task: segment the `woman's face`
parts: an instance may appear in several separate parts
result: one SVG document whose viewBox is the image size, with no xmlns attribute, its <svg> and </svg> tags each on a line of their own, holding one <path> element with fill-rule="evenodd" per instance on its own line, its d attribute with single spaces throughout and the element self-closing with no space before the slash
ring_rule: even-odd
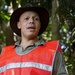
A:
<svg viewBox="0 0 75 75">
<path fill-rule="evenodd" d="M 39 15 L 35 12 L 31 11 L 27 11 L 25 12 L 20 16 L 19 21 L 17 24 L 18 28 L 21 29 L 21 36 L 27 38 L 36 38 L 39 32 L 41 26 L 40 19 Z"/>
</svg>

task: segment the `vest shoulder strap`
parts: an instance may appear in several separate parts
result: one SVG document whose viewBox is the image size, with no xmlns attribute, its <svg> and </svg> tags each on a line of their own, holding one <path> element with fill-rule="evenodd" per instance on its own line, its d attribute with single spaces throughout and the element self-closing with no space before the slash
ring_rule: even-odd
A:
<svg viewBox="0 0 75 75">
<path fill-rule="evenodd" d="M 61 48 L 59 44 L 59 41 L 58 40 L 54 40 L 52 41 L 46 42 L 47 47 L 51 48 L 49 49 L 58 50 L 60 52 L 62 52 Z"/>
<path fill-rule="evenodd" d="M 11 46 L 5 46 L 2 50 L 2 54 L 1 52 L 2 55 L 7 53 L 13 49 L 14 47 L 14 45 L 9 45 Z"/>
</svg>

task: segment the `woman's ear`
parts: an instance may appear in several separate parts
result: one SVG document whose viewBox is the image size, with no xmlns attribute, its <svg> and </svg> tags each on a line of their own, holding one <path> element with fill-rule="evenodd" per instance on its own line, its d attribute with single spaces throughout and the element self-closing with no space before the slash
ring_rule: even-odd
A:
<svg viewBox="0 0 75 75">
<path fill-rule="evenodd" d="M 17 22 L 17 25 L 18 29 L 21 29 L 21 26 L 20 22 Z"/>
</svg>

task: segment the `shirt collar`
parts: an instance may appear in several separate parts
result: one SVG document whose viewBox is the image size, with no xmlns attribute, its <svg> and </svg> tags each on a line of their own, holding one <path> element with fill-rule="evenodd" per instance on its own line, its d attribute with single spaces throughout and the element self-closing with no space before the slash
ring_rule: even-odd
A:
<svg viewBox="0 0 75 75">
<path fill-rule="evenodd" d="M 45 45 L 45 40 L 43 39 L 38 38 L 40 39 L 35 43 L 32 45 L 40 46 L 41 45 Z M 15 43 L 15 47 L 20 46 L 20 42 L 22 41 L 18 41 Z"/>
</svg>

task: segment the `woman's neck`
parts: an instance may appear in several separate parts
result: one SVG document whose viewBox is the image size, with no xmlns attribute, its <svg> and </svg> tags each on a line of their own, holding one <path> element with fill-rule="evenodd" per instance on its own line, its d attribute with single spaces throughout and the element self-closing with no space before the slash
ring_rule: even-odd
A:
<svg viewBox="0 0 75 75">
<path fill-rule="evenodd" d="M 34 44 L 32 43 L 36 43 L 38 40 L 38 38 L 33 38 L 35 39 L 22 39 L 20 45 L 24 50 L 27 46 Z"/>
</svg>

